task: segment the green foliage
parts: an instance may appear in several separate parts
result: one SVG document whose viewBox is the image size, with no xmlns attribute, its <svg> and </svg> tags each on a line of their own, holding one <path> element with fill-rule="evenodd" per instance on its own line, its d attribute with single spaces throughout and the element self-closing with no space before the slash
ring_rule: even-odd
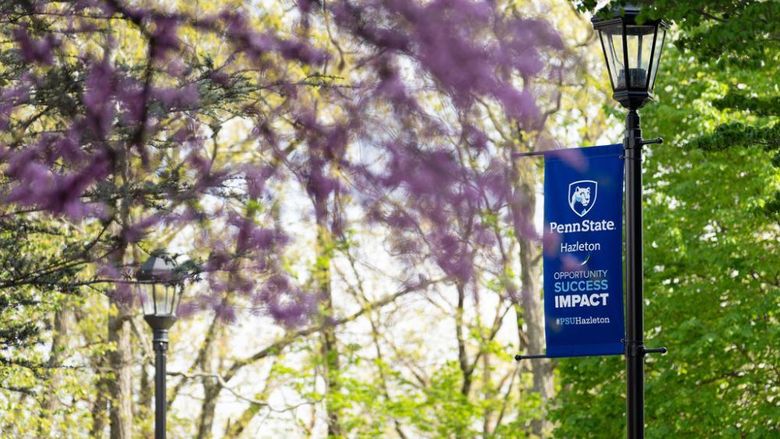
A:
<svg viewBox="0 0 780 439">
<path fill-rule="evenodd" d="M 623 422 L 625 398 L 624 363 L 621 357 L 593 357 L 566 359 L 559 361 L 559 372 L 563 386 L 556 398 L 553 419 L 557 422 L 555 437 L 603 437 L 616 438 L 625 436 L 625 422 Z"/>
<path fill-rule="evenodd" d="M 644 177 L 646 342 L 649 346 L 668 346 L 671 352 L 664 357 L 648 356 L 646 371 L 646 437 L 660 438 L 677 437 L 772 437 L 780 431 L 780 395 L 779 355 L 780 263 L 778 216 L 780 180 L 778 152 L 778 78 L 777 2 L 658 2 L 651 13 L 675 21 L 679 37 L 675 47 L 665 52 L 656 90 L 659 102 L 642 110 L 642 127 L 647 136 L 663 136 L 667 142 L 647 149 Z M 610 358 L 564 360 L 559 368 L 563 385 L 555 413 L 558 437 L 620 437 L 624 430 L 625 379 L 623 362 Z"/>
<path fill-rule="evenodd" d="M 374 384 L 356 380 L 348 381 L 349 398 L 355 403 L 376 416 L 351 418 L 348 424 L 353 432 L 362 432 L 372 437 L 388 428 L 385 424 L 391 419 L 400 420 L 405 429 L 413 428 L 421 432 L 427 437 L 473 437 L 479 433 L 473 429 L 479 419 L 480 413 L 479 403 L 471 400 L 460 392 L 463 378 L 457 362 L 451 361 L 445 363 L 434 372 L 428 385 L 423 387 L 415 386 L 408 382 L 402 386 L 406 392 L 391 399 L 381 397 L 380 389 Z M 397 380 L 401 375 L 394 375 Z"/>
<path fill-rule="evenodd" d="M 106 310 L 87 301 L 85 291 L 95 286 L 84 282 L 84 264 L 95 241 L 83 237 L 99 229 L 100 224 L 75 225 L 56 221 L 36 212 L 13 212 L 10 207 L 8 212 L 0 217 L 0 430 L 8 437 L 31 437 L 86 436 L 92 419 L 88 403 L 94 396 L 94 389 L 87 384 L 93 379 L 93 372 L 85 369 L 85 358 L 106 356 L 108 346 L 96 335 L 105 333 L 105 319 L 97 318 Z M 77 333 L 92 341 L 86 346 L 77 347 Z M 95 314 L 84 320 L 74 316 L 73 312 L 89 314 L 93 309 Z M 65 315 L 68 326 L 57 328 L 57 319 Z"/>
<path fill-rule="evenodd" d="M 17 216 L 0 218 L 0 291 L 0 360 L 0 364 L 16 364 L 33 365 L 25 350 L 34 347 L 40 340 L 40 333 L 46 329 L 40 323 L 48 313 L 58 308 L 63 296 L 55 293 L 70 292 L 68 286 L 72 283 L 75 272 L 73 266 L 79 264 L 75 260 L 73 265 L 63 264 L 63 253 L 69 253 L 66 240 L 67 230 L 45 223 L 33 223 Z"/>
<path fill-rule="evenodd" d="M 738 1 L 728 0 L 689 0 L 684 2 L 673 0 L 615 0 L 610 5 L 623 5 L 629 3 L 642 6 L 643 10 L 642 18 L 661 18 L 676 24 L 681 33 L 674 43 L 677 47 L 687 53 L 692 53 L 701 61 L 718 63 L 721 67 L 730 66 L 760 71 L 768 67 L 767 62 L 776 56 L 780 37 L 780 3 L 773 1 L 749 0 Z M 594 0 L 573 1 L 581 11 L 594 11 L 598 2 Z"/>
</svg>

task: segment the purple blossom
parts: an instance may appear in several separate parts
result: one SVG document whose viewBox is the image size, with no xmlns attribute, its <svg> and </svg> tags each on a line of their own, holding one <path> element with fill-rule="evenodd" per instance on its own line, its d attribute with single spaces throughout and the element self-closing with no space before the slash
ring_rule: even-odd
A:
<svg viewBox="0 0 780 439">
<path fill-rule="evenodd" d="M 481 130 L 470 124 L 466 124 L 463 128 L 463 136 L 467 143 L 472 147 L 478 150 L 484 150 L 487 146 L 488 142 L 488 138 L 486 134 Z"/>
<path fill-rule="evenodd" d="M 207 175 L 211 169 L 211 161 L 207 159 L 198 153 L 194 151 L 187 157 L 187 162 L 203 175 Z"/>
<path fill-rule="evenodd" d="M 401 51 L 406 51 L 410 44 L 410 36 L 400 31 L 387 28 L 372 26 L 367 26 L 363 17 L 366 11 L 362 10 L 350 2 L 342 1 L 330 4 L 330 10 L 338 24 L 346 28 L 350 28 L 354 31 L 356 35 L 379 47 Z M 375 5 L 378 10 L 382 8 Z M 365 9 L 371 9 L 370 6 Z"/>
<path fill-rule="evenodd" d="M 511 30 L 514 34 L 513 42 L 523 42 L 528 47 L 532 43 L 537 46 L 545 46 L 557 50 L 564 50 L 565 46 L 559 33 L 553 28 L 549 22 L 538 19 L 521 19 L 510 22 Z"/>
<path fill-rule="evenodd" d="M 97 268 L 97 274 L 102 277 L 108 279 L 122 279 L 122 274 L 118 268 L 110 264 L 100 264 Z"/>
<path fill-rule="evenodd" d="M 112 299 L 118 303 L 129 307 L 132 306 L 136 299 L 136 295 L 133 290 L 130 284 L 122 282 L 114 283 L 114 290 L 109 293 L 109 295 Z"/>
<path fill-rule="evenodd" d="M 230 76 L 226 73 L 222 71 L 213 71 L 208 74 L 208 77 L 215 83 L 220 85 L 224 87 L 229 87 L 231 84 L 230 80 Z"/>
<path fill-rule="evenodd" d="M 325 62 L 328 58 L 327 52 L 314 48 L 310 43 L 299 40 L 282 38 L 270 32 L 255 32 L 241 13 L 224 10 L 220 15 L 220 19 L 226 24 L 226 32 L 237 50 L 246 53 L 257 62 L 266 54 L 276 52 L 286 59 L 316 65 Z"/>
<path fill-rule="evenodd" d="M 549 257 L 556 256 L 559 252 L 559 245 L 562 239 L 559 233 L 546 231 L 542 237 L 543 247 L 545 250 L 545 255 Z"/>
<path fill-rule="evenodd" d="M 384 218 L 384 221 L 392 227 L 400 230 L 411 229 L 417 225 L 416 221 L 413 219 L 409 213 L 400 210 L 396 210 Z"/>
<path fill-rule="evenodd" d="M 198 312 L 201 308 L 196 301 L 193 300 L 186 297 L 182 297 L 181 301 L 177 310 L 176 311 L 177 317 L 182 318 L 187 318 L 193 315 Z"/>
<path fill-rule="evenodd" d="M 563 270 L 568 271 L 577 271 L 582 269 L 582 262 L 575 257 L 570 254 L 564 254 L 560 258 L 562 265 Z"/>
<path fill-rule="evenodd" d="M 527 127 L 531 128 L 535 127 L 540 119 L 540 114 L 535 102 L 533 95 L 527 90 L 519 91 L 512 88 L 504 88 L 496 93 L 496 97 L 502 104 L 508 116 L 522 122 Z"/>
<path fill-rule="evenodd" d="M 99 138 L 103 139 L 107 137 L 111 129 L 114 113 L 114 106 L 112 101 L 112 97 L 114 90 L 114 71 L 105 60 L 93 64 L 90 69 L 85 84 L 85 90 L 82 99 L 86 109 L 86 119 L 87 125 L 94 134 Z"/>
<path fill-rule="evenodd" d="M 486 227 L 481 225 L 477 225 L 474 234 L 474 242 L 479 246 L 488 247 L 492 246 L 496 243 L 496 239 L 493 232 Z"/>
<path fill-rule="evenodd" d="M 539 74 L 545 66 L 540 50 L 542 48 L 548 48 L 559 51 L 563 50 L 564 46 L 560 37 L 548 23 L 542 20 L 526 19 L 516 19 L 505 23 L 505 31 L 501 43 L 501 64 L 505 66 L 516 70 L 524 76 L 533 76 Z"/>
<path fill-rule="evenodd" d="M 307 14 L 311 12 L 314 7 L 317 6 L 317 1 L 313 0 L 298 0 L 297 3 L 299 9 L 303 14 Z"/>
<path fill-rule="evenodd" d="M 53 61 L 52 50 L 59 45 L 58 39 L 51 34 L 47 35 L 43 38 L 38 40 L 31 38 L 27 31 L 26 26 L 22 26 L 13 31 L 13 35 L 20 49 L 20 52 L 25 62 L 32 63 L 38 63 L 46 65 L 51 65 Z"/>
<path fill-rule="evenodd" d="M 97 267 L 97 273 L 102 279 L 113 280 L 121 280 L 114 283 L 114 289 L 108 293 L 111 298 L 119 303 L 130 307 L 136 300 L 142 298 L 136 298 L 136 290 L 127 282 L 121 282 L 126 276 L 116 267 L 110 264 L 102 264 Z"/>
<path fill-rule="evenodd" d="M 87 155 L 80 147 L 80 133 L 78 129 L 72 126 L 71 129 L 64 135 L 54 142 L 53 148 L 56 153 L 67 161 L 74 164 L 83 162 L 86 159 Z"/>
<path fill-rule="evenodd" d="M 305 42 L 294 40 L 277 38 L 276 40 L 275 49 L 285 58 L 289 60 L 296 60 L 306 64 L 310 64 L 314 65 L 321 64 L 328 60 L 329 57 L 327 52 L 314 48 L 309 44 Z"/>
<path fill-rule="evenodd" d="M 247 186 L 247 192 L 250 197 L 255 199 L 260 197 L 264 191 L 266 182 L 274 173 L 274 168 L 267 166 L 260 167 L 254 166 L 245 166 L 243 170 Z"/>
<path fill-rule="evenodd" d="M 263 285 L 259 293 L 254 296 L 253 303 L 264 306 L 272 317 L 286 326 L 291 327 L 298 326 L 306 322 L 308 317 L 315 312 L 317 303 L 313 295 L 307 294 L 292 286 L 288 278 L 281 274 L 276 274 L 268 279 Z"/>
<path fill-rule="evenodd" d="M 403 185 L 411 194 L 437 197 L 451 195 L 456 181 L 460 174 L 459 169 L 450 152 L 444 149 L 435 149 L 431 151 L 421 151 L 412 145 L 388 145 L 392 156 L 383 182 L 389 186 Z"/>
<path fill-rule="evenodd" d="M 415 113 L 422 112 L 416 100 L 412 97 L 402 79 L 390 56 L 381 57 L 377 62 L 378 75 L 380 79 L 376 87 L 376 93 L 378 98 L 384 98 L 388 99 L 395 104 L 395 111 L 399 114 L 403 114 L 408 112 Z"/>
<path fill-rule="evenodd" d="M 220 321 L 227 323 L 234 323 L 236 320 L 236 315 L 235 308 L 229 304 L 224 302 L 220 302 L 212 306 L 213 311 Z"/>
<path fill-rule="evenodd" d="M 322 200 L 327 199 L 339 186 L 338 181 L 323 174 L 324 170 L 320 167 L 313 166 L 307 180 L 306 187 L 307 191 L 317 199 Z"/>
<path fill-rule="evenodd" d="M 435 243 L 434 252 L 434 257 L 438 265 L 446 274 L 455 278 L 461 283 L 465 283 L 469 281 L 473 275 L 473 266 L 470 253 L 466 245 L 459 240 L 456 236 L 446 233 L 435 232 L 429 239 Z"/>
<path fill-rule="evenodd" d="M 129 78 L 122 78 L 117 92 L 122 122 L 128 125 L 133 126 L 139 124 L 143 116 L 145 107 L 147 103 L 144 96 L 143 85 L 137 81 Z"/>
<path fill-rule="evenodd" d="M 284 241 L 284 237 L 275 230 L 256 227 L 247 220 L 242 225 L 237 239 L 239 244 L 238 251 L 243 252 L 250 250 L 269 250 L 275 245 Z"/>
<path fill-rule="evenodd" d="M 106 176 L 110 168 L 109 162 L 105 156 L 98 156 L 86 166 L 78 171 L 62 174 L 58 174 L 45 165 L 35 159 L 36 152 L 31 149 L 12 155 L 6 174 L 17 182 L 15 186 L 6 197 L 6 202 L 10 202 L 39 207 L 55 214 L 64 214 L 74 219 L 81 219 L 91 213 L 96 212 L 95 207 L 84 203 L 81 199 L 82 194 L 90 185 Z"/>
<path fill-rule="evenodd" d="M 508 172 L 505 164 L 494 158 L 483 172 L 476 177 L 476 183 L 488 198 L 488 202 L 498 204 L 510 198 L 511 190 L 511 184 L 507 177 Z"/>
<path fill-rule="evenodd" d="M 161 217 L 158 215 L 152 215 L 132 224 L 124 228 L 122 232 L 122 238 L 129 243 L 135 243 L 141 241 L 148 232 L 150 228 L 161 222 Z"/>
<path fill-rule="evenodd" d="M 28 101 L 29 97 L 30 84 L 25 83 L 28 81 L 22 81 L 22 84 L 16 87 L 7 88 L 0 91 L 0 129 L 7 129 L 11 114 L 14 108 Z"/>
<path fill-rule="evenodd" d="M 166 16 L 158 16 L 153 19 L 153 27 L 151 43 L 152 50 L 151 55 L 154 60 L 163 60 L 168 54 L 173 52 L 180 48 L 180 42 L 177 34 L 179 23 L 175 18 Z"/>
<path fill-rule="evenodd" d="M 496 13 L 494 4 L 489 1 L 451 0 L 439 0 L 423 3 L 413 0 L 393 0 L 389 1 L 371 1 L 358 5 L 348 2 L 335 2 L 329 7 L 337 23 L 384 50 L 400 52 L 411 57 L 451 95 L 455 104 L 464 109 L 472 105 L 476 96 L 492 96 L 502 103 L 510 116 L 525 124 L 534 124 L 539 113 L 528 91 L 519 91 L 503 77 L 514 71 L 526 77 L 538 74 L 544 65 L 538 47 L 560 50 L 564 47 L 560 38 L 546 22 L 540 20 L 518 19 L 504 20 Z M 392 76 L 382 80 L 380 89 L 399 100 L 401 87 Z M 496 29 L 496 41 L 485 37 L 487 29 Z M 374 22 L 368 20 L 368 16 L 379 18 Z"/>
<path fill-rule="evenodd" d="M 104 216 L 110 207 L 91 204 L 86 197 L 103 196 L 101 181 L 113 174 L 118 152 L 128 152 L 132 187 L 164 188 L 163 192 L 133 194 L 132 209 L 143 209 L 142 219 L 126 227 L 120 238 L 132 243 L 141 241 L 158 226 L 199 225 L 196 247 L 212 249 L 204 268 L 210 292 L 183 304 L 180 315 L 211 308 L 225 322 L 237 319 L 229 294 L 243 294 L 285 326 L 299 325 L 317 310 L 317 296 L 304 291 L 280 269 L 281 248 L 289 239 L 257 205 L 275 197 L 270 183 L 300 181 L 336 236 L 347 226 L 346 218 L 328 201 L 336 191 L 359 201 L 369 221 L 382 222 L 391 229 L 390 243 L 405 262 L 432 261 L 453 280 L 464 284 L 474 279 L 474 260 L 479 251 L 495 246 L 495 235 L 482 213 L 517 206 L 511 220 L 519 235 L 535 236 L 525 198 L 511 191 L 510 172 L 485 132 L 470 123 L 477 97 L 500 104 L 509 118 L 530 130 L 539 124 L 535 89 L 514 87 L 515 79 L 541 75 L 545 68 L 546 50 L 561 50 L 561 38 L 543 21 L 505 18 L 489 0 L 382 0 L 317 2 L 306 0 L 297 2 L 304 24 L 302 31 L 257 29 L 248 17 L 251 11 L 227 10 L 215 16 L 195 17 L 180 12 L 169 15 L 117 1 L 80 0 L 72 8 L 122 17 L 141 27 L 151 50 L 151 59 L 127 66 L 114 57 L 117 45 L 107 42 L 102 60 L 89 53 L 80 54 L 82 65 L 71 65 L 84 85 L 81 102 L 58 126 L 58 133 L 38 135 L 22 144 L 0 150 L 10 185 L 4 201 L 36 207 L 75 219 Z M 61 73 L 59 40 L 48 33 L 33 38 L 24 26 L 9 31 L 22 57 L 48 75 L 19 75 L 0 95 L 0 129 L 13 128 L 14 110 L 44 86 L 49 73 Z M 218 96 L 227 95 L 235 104 L 231 110 L 253 119 L 261 162 L 232 164 L 205 153 L 204 128 L 218 122 L 224 109 L 212 101 L 214 84 Z M 350 70 L 341 78 L 319 77 L 318 96 L 328 106 L 316 107 L 311 104 L 308 71 L 327 62 L 332 55 L 316 45 L 306 30 L 315 13 L 332 15 L 335 34 L 355 41 L 349 46 Z M 180 37 L 184 22 L 197 32 L 213 33 L 230 42 L 223 66 L 191 64 L 192 53 Z M 452 127 L 426 112 L 417 97 L 420 90 L 442 93 L 462 119 Z M 91 34 L 105 29 L 71 21 L 63 29 Z M 231 199 L 218 209 L 203 208 L 203 196 Z M 261 93 L 278 94 L 284 104 L 256 104 Z M 242 74 L 242 69 L 257 71 L 255 89 L 244 95 L 244 83 L 256 77 Z M 408 81 L 399 66 L 416 69 Z M 250 201 L 236 211 L 233 202 Z M 353 154 L 353 147 L 367 150 L 367 154 Z M 127 300 L 120 291 L 114 293 L 119 300 Z"/>
<path fill-rule="evenodd" d="M 168 87 L 164 88 L 154 88 L 152 91 L 152 97 L 161 103 L 164 107 L 169 109 L 174 108 L 188 108 L 197 105 L 199 98 L 198 88 L 193 83 L 186 86 L 181 88 Z"/>
<path fill-rule="evenodd" d="M 585 158 L 583 154 L 579 151 L 575 149 L 557 149 L 555 150 L 551 150 L 549 156 L 553 157 L 557 157 L 566 162 L 568 165 L 581 172 L 587 170 L 588 162 Z"/>
</svg>

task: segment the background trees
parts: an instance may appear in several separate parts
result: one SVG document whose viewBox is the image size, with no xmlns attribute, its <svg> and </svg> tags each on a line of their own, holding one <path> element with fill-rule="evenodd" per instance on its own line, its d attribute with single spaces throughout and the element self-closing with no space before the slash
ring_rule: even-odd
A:
<svg viewBox="0 0 780 439">
<path fill-rule="evenodd" d="M 621 134 L 607 130 L 606 95 L 601 56 L 588 23 L 568 2 L 379 1 L 291 2 L 95 2 L 13 2 L 0 6 L 0 172 L 0 289 L 0 430 L 16 437 L 77 436 L 145 437 L 151 433 L 150 340 L 132 291 L 123 282 L 146 253 L 159 245 L 192 259 L 201 281 L 193 283 L 172 336 L 169 393 L 171 435 L 179 437 L 287 437 L 362 436 L 441 437 L 618 436 L 622 427 L 622 362 L 615 358 L 514 364 L 512 354 L 542 347 L 537 220 L 540 162 L 511 160 L 512 152 L 615 141 Z M 659 323 L 647 337 L 673 351 L 649 366 L 648 417 L 661 435 L 713 435 L 721 426 L 761 437 L 776 428 L 776 355 L 766 347 L 776 335 L 777 172 L 773 74 L 777 57 L 772 4 L 701 2 L 699 9 L 658 1 L 656 11 L 677 22 L 679 49 L 667 48 L 658 87 L 661 103 L 644 110 L 644 130 L 664 136 L 668 143 L 653 148 L 647 161 L 648 321 Z M 702 36 L 721 35 L 717 46 Z"/>
<path fill-rule="evenodd" d="M 127 282 L 135 265 L 159 242 L 194 259 L 204 282 L 194 290 L 182 313 L 206 311 L 181 328 L 200 335 L 201 345 L 173 346 L 172 357 L 184 359 L 169 401 L 184 414 L 178 426 L 182 435 L 242 434 L 257 416 L 278 412 L 310 418 L 299 429 L 337 435 L 358 428 L 361 409 L 351 399 L 366 382 L 359 366 L 362 345 L 339 331 L 351 323 L 366 326 L 365 316 L 410 294 L 438 286 L 442 310 L 457 296 L 455 331 L 459 342 L 459 370 L 437 360 L 433 373 L 418 374 L 414 386 L 426 409 L 410 429 L 471 435 L 479 404 L 469 401 L 479 362 L 496 349 L 484 346 L 496 336 L 500 319 L 490 325 L 486 337 L 475 338 L 465 309 L 483 286 L 476 260 L 490 262 L 489 211 L 505 209 L 512 189 L 496 147 L 487 145 L 485 132 L 476 124 L 480 104 L 501 112 L 520 129 L 539 130 L 541 119 L 531 78 L 548 72 L 542 60 L 563 50 L 563 43 L 547 23 L 486 2 L 306 2 L 267 6 L 105 1 L 67 3 L 36 1 L 3 5 L 2 89 L 3 195 L 6 216 L 36 224 L 68 228 L 75 244 L 57 252 L 40 252 L 54 258 L 44 280 L 35 264 L 15 271 L 5 286 L 15 294 L 37 295 L 41 306 L 54 303 L 53 288 L 79 298 L 56 315 L 39 308 L 53 323 L 9 327 L 7 367 L 22 368 L 30 376 L 52 369 L 51 381 L 31 378 L 24 389 L 13 376 L 5 402 L 26 414 L 5 419 L 4 431 L 19 436 L 58 434 L 128 437 L 149 432 L 149 345 Z M 397 273 L 373 267 L 383 287 L 371 293 L 364 289 L 365 264 L 354 257 L 359 227 L 369 225 L 380 234 L 365 245 L 369 255 L 392 254 Z M 257 315 L 270 337 L 236 350 L 236 324 Z M 55 416 L 44 389 L 67 374 L 82 386 L 79 392 L 64 387 L 60 405 L 69 409 Z M 409 383 L 408 375 L 377 366 L 387 404 L 396 405 L 391 379 Z M 433 427 L 457 388 L 466 414 Z M 226 391 L 250 407 L 237 414 L 216 412 Z M 379 315 L 373 321 L 372 361 L 382 362 Z M 30 364 L 35 332 L 46 332 L 41 342 L 50 355 Z M 262 387 L 234 383 L 267 367 Z M 506 403 L 497 422 L 486 419 L 484 431 L 494 430 L 504 419 L 531 419 L 525 414 L 505 416 Z M 366 428 L 382 432 L 390 425 L 380 416 Z M 278 360 L 291 351 L 301 353 L 292 365 Z M 276 404 L 285 391 L 299 401 L 293 404 Z M 504 373 L 499 389 L 512 388 L 512 374 Z M 404 434 L 399 411 L 391 427 Z M 56 240 L 43 236 L 40 243 L 60 249 Z M 340 269 L 346 290 L 334 287 Z M 199 414 L 194 423 L 188 415 L 194 406 Z M 20 225 L 8 224 L 10 232 L 21 233 Z M 24 422 L 33 412 L 41 422 Z M 25 303 L 20 295 L 8 309 Z"/>
</svg>

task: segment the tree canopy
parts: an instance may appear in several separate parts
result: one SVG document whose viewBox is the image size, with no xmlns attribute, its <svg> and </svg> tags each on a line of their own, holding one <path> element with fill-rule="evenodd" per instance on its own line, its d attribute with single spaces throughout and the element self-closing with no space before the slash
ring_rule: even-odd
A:
<svg viewBox="0 0 780 439">
<path fill-rule="evenodd" d="M 777 266 L 779 235 L 777 209 L 779 173 L 778 111 L 771 103 L 777 101 L 777 62 L 780 55 L 777 37 L 778 5 L 774 2 L 656 2 L 649 5 L 648 15 L 672 21 L 674 45 L 664 55 L 656 86 L 657 102 L 642 109 L 642 127 L 647 136 L 663 136 L 665 144 L 648 147 L 644 175 L 646 345 L 668 347 L 671 351 L 665 357 L 650 356 L 647 363 L 646 412 L 648 437 L 705 437 L 709 436 L 768 437 L 778 432 L 778 354 L 773 347 L 780 338 L 777 312 L 780 301 Z M 624 427 L 613 419 L 623 416 L 623 364 L 616 358 L 561 362 L 562 389 L 557 403 L 558 435 L 569 437 L 621 436 Z M 585 411 L 579 409 L 586 401 L 593 409 Z"/>
</svg>

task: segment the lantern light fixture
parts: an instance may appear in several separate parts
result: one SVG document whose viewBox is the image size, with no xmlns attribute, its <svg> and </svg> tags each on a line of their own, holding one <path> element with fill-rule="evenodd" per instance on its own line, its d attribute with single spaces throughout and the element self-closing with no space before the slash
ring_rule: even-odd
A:
<svg viewBox="0 0 780 439">
<path fill-rule="evenodd" d="M 598 33 L 602 49 L 606 60 L 614 98 L 629 110 L 639 109 L 648 101 L 653 99 L 653 91 L 667 31 L 669 27 L 668 23 L 662 20 L 649 20 L 639 21 L 640 8 L 629 4 L 598 15 L 592 19 L 593 26 Z"/>
</svg>

